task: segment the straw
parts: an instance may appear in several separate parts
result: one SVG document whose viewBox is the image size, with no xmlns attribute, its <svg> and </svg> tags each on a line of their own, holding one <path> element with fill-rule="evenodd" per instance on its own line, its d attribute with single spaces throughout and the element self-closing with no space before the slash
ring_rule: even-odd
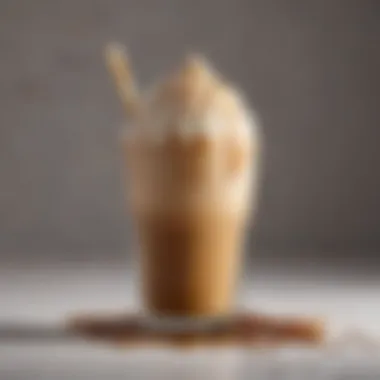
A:
<svg viewBox="0 0 380 380">
<path fill-rule="evenodd" d="M 128 117 L 135 120 L 140 111 L 140 104 L 138 92 L 136 88 L 130 67 L 129 61 L 128 61 L 124 46 L 117 43 L 109 43 L 105 49 L 105 57 L 107 66 L 116 86 L 117 91 L 124 107 Z"/>
</svg>

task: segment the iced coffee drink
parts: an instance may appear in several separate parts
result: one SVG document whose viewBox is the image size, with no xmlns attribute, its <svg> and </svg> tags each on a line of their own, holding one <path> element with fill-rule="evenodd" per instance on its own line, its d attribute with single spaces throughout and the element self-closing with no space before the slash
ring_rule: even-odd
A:
<svg viewBox="0 0 380 380">
<path fill-rule="evenodd" d="M 158 83 L 139 100 L 137 115 L 132 126 L 126 130 L 123 139 L 127 184 L 128 204 L 132 213 L 138 239 L 143 303 L 148 315 L 158 320 L 191 322 L 227 319 L 233 310 L 234 294 L 241 265 L 242 251 L 248 218 L 254 210 L 257 181 L 259 151 L 258 126 L 238 91 L 228 84 L 202 59 L 193 55 L 184 61 L 177 71 Z"/>
</svg>

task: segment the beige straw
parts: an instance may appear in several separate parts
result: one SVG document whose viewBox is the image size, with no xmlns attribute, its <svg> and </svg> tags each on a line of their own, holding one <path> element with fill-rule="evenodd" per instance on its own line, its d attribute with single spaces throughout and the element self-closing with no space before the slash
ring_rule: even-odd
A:
<svg viewBox="0 0 380 380">
<path fill-rule="evenodd" d="M 105 53 L 106 64 L 113 79 L 127 115 L 130 119 L 136 119 L 139 114 L 141 106 L 137 89 L 135 85 L 131 70 L 130 65 L 125 52 L 125 48 L 121 45 L 117 43 L 111 43 L 106 46 Z"/>
</svg>

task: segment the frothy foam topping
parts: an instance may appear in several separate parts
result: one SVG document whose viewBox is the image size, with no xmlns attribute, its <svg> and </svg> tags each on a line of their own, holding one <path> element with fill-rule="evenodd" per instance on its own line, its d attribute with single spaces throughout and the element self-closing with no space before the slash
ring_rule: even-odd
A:
<svg viewBox="0 0 380 380">
<path fill-rule="evenodd" d="M 234 88 L 226 84 L 204 59 L 197 56 L 189 56 L 178 71 L 159 83 L 150 90 L 146 97 L 144 110 L 141 121 L 140 132 L 161 139 L 174 132 L 184 138 L 199 134 L 213 135 L 226 133 L 236 136 L 240 136 L 244 139 L 249 139 L 251 130 L 256 124 L 252 112 L 249 112 L 240 93 Z"/>
<path fill-rule="evenodd" d="M 152 156 L 148 155 L 143 161 L 144 170 L 139 169 L 138 175 L 144 184 L 135 194 L 143 203 L 151 200 L 156 201 L 158 188 L 173 202 L 176 197 L 200 204 L 222 203 L 224 207 L 237 211 L 246 210 L 251 193 L 256 193 L 257 171 L 252 168 L 257 151 L 260 146 L 259 125 L 238 91 L 223 80 L 201 57 L 192 56 L 187 58 L 179 70 L 154 86 L 148 93 L 143 101 L 142 110 L 138 124 L 127 131 L 128 136 L 137 137 L 137 150 L 141 156 L 142 149 L 152 150 Z M 176 172 L 176 165 L 168 164 L 169 160 L 185 160 L 184 169 Z M 190 150 L 193 142 L 197 147 L 197 141 L 206 149 L 199 151 Z M 176 186 L 185 182 L 186 187 Z M 190 182 L 192 176 L 197 179 Z"/>
</svg>

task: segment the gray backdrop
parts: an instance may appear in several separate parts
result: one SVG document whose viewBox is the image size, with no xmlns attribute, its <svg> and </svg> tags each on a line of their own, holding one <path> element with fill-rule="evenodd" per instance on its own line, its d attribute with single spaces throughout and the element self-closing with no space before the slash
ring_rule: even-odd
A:
<svg viewBox="0 0 380 380">
<path fill-rule="evenodd" d="M 226 76 L 241 85 L 263 121 L 266 144 L 265 173 L 259 216 L 252 238 L 260 249 L 306 250 L 316 252 L 342 252 L 360 249 L 369 253 L 364 260 L 372 260 L 380 246 L 380 199 L 379 152 L 380 126 L 380 2 L 373 0 L 259 0 L 159 0 L 0 0 L 0 255 L 5 259 L 50 256 L 62 259 L 69 253 L 78 258 L 89 258 L 105 254 L 111 257 L 125 255 L 130 235 L 120 179 L 121 163 L 117 140 L 123 113 L 103 63 L 102 48 L 107 41 L 115 39 L 127 44 L 141 82 L 145 84 L 171 69 L 187 50 L 204 52 Z"/>
</svg>

